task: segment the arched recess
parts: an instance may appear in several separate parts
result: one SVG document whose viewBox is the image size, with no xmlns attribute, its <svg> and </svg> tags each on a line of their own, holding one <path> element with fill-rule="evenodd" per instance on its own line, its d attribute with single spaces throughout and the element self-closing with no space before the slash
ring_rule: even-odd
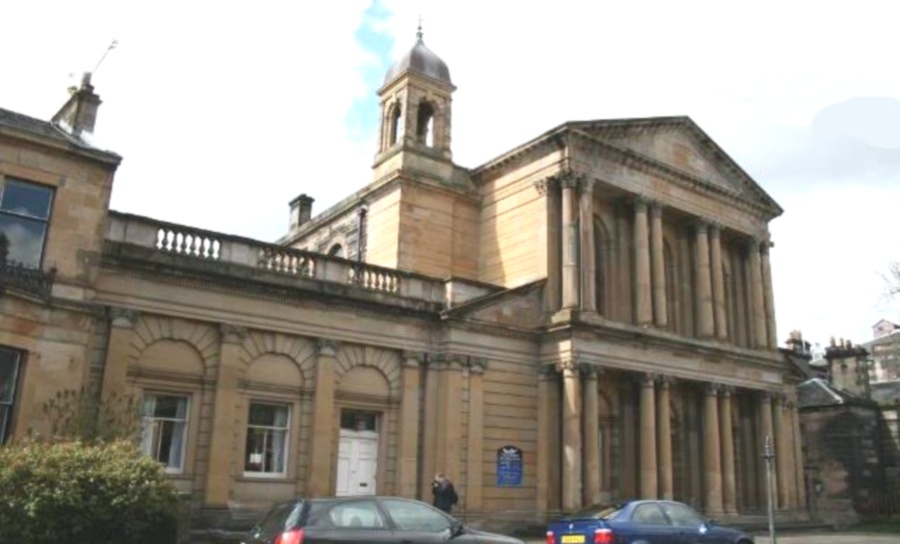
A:
<svg viewBox="0 0 900 544">
<path fill-rule="evenodd" d="M 147 348 L 157 342 L 164 340 L 184 343 L 194 349 L 202 361 L 203 370 L 202 375 L 207 376 L 216 368 L 219 356 L 219 344 L 217 330 L 210 325 L 174 318 L 151 316 L 141 316 L 135 326 L 133 339 L 131 343 L 128 358 L 129 368 L 135 365 Z"/>
<path fill-rule="evenodd" d="M 402 107 L 399 102 L 394 102 L 389 107 L 387 115 L 387 147 L 389 148 L 398 143 L 401 136 L 402 128 Z"/>
<path fill-rule="evenodd" d="M 345 254 L 343 246 L 339 243 L 335 243 L 329 248 L 327 255 L 333 257 L 345 258 Z"/>
<path fill-rule="evenodd" d="M 244 341 L 241 359 L 241 371 L 243 379 L 253 379 L 249 372 L 251 365 L 257 369 L 257 363 L 265 363 L 266 359 L 272 364 L 282 367 L 286 364 L 285 360 L 290 361 L 299 373 L 299 382 L 301 386 L 311 384 L 313 379 L 315 362 L 315 346 L 314 342 L 306 338 L 268 332 L 253 331 L 248 334 Z M 261 372 L 265 375 L 269 375 L 274 371 L 268 369 Z M 264 356 L 282 356 L 281 358 L 275 357 L 264 358 Z M 285 370 L 293 375 L 293 370 L 289 371 Z"/>
<path fill-rule="evenodd" d="M 338 390 L 340 390 L 342 379 L 355 367 L 368 367 L 379 370 L 388 384 L 388 395 L 390 400 L 399 400 L 401 395 L 401 363 L 399 353 L 374 347 L 354 346 L 343 346 L 339 351 L 337 358 L 336 377 Z"/>
<path fill-rule="evenodd" d="M 595 290 L 595 302 L 598 314 L 608 318 L 612 318 L 612 295 L 614 290 L 612 269 L 613 263 L 611 231 L 606 225 L 601 216 L 595 215 L 593 220 L 594 224 Z"/>
<path fill-rule="evenodd" d="M 205 372 L 205 363 L 202 356 L 195 347 L 185 341 L 179 340 L 159 339 L 148 346 L 140 353 L 131 370 L 136 374 L 145 376 L 154 375 L 162 376 L 169 375 L 178 375 L 202 378 Z"/>
<path fill-rule="evenodd" d="M 419 104 L 417 109 L 416 138 L 417 143 L 431 147 L 435 147 L 435 108 L 432 103 L 427 100 L 423 99 Z"/>
</svg>

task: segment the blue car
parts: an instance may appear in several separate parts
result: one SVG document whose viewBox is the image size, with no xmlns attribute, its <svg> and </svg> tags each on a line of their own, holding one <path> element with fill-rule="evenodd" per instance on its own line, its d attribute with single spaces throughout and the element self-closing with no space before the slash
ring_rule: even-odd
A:
<svg viewBox="0 0 900 544">
<path fill-rule="evenodd" d="M 754 544 L 754 538 L 736 529 L 718 525 L 704 518 L 689 506 L 679 502 L 656 500 L 639 500 L 624 503 L 611 507 L 598 507 L 590 508 L 549 524 L 546 536 L 546 544 Z"/>
</svg>

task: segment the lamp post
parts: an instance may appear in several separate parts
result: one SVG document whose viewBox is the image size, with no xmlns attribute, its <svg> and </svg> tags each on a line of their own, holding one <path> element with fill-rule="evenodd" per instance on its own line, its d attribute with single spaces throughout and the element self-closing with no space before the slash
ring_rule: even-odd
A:
<svg viewBox="0 0 900 544">
<path fill-rule="evenodd" d="M 773 475 L 773 463 L 775 456 L 772 448 L 771 437 L 767 435 L 765 443 L 765 451 L 763 456 L 766 463 L 766 476 L 767 496 L 768 516 L 769 532 L 771 544 L 777 544 L 774 520 Z"/>
</svg>

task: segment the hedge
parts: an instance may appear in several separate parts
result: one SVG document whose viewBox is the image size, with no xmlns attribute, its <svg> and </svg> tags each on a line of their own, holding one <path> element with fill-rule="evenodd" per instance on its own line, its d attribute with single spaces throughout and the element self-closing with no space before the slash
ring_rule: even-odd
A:
<svg viewBox="0 0 900 544">
<path fill-rule="evenodd" d="M 178 499 L 174 486 L 167 478 L 160 464 L 140 454 L 131 441 L 117 441 L 90 445 L 78 441 L 53 443 L 29 440 L 0 447 L 0 542 L 23 544 L 54 542 L 79 542 L 96 544 L 129 543 L 142 544 L 175 542 L 178 505 Z"/>
</svg>

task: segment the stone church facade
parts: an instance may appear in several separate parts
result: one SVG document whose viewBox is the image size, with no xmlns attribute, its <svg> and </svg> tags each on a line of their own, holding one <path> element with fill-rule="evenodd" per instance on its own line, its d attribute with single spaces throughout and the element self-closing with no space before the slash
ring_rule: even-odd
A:
<svg viewBox="0 0 900 544">
<path fill-rule="evenodd" d="M 688 117 L 567 122 L 476 168 L 463 168 L 451 161 L 452 84 L 447 66 L 425 46 L 420 36 L 414 48 L 391 69 L 381 90 L 381 129 L 372 182 L 326 212 L 312 216 L 312 198 L 303 194 L 290 204 L 290 231 L 274 244 L 108 210 L 118 156 L 88 144 L 100 101 L 87 78 L 51 123 L 0 110 L 0 229 L 6 237 L 0 304 L 0 423 L 4 440 L 48 427 L 41 406 L 60 390 L 94 384 L 103 396 L 134 394 L 143 408 L 141 447 L 164 465 L 176 484 L 206 516 L 262 507 L 289 497 L 380 494 L 429 499 L 432 474 L 445 472 L 460 490 L 459 516 L 474 520 L 535 520 L 591 504 L 638 497 L 675 498 L 721 518 L 764 511 L 763 437 L 771 436 L 777 452 L 777 507 L 787 515 L 805 510 L 795 377 L 777 349 L 768 223 L 783 210 Z"/>
</svg>

